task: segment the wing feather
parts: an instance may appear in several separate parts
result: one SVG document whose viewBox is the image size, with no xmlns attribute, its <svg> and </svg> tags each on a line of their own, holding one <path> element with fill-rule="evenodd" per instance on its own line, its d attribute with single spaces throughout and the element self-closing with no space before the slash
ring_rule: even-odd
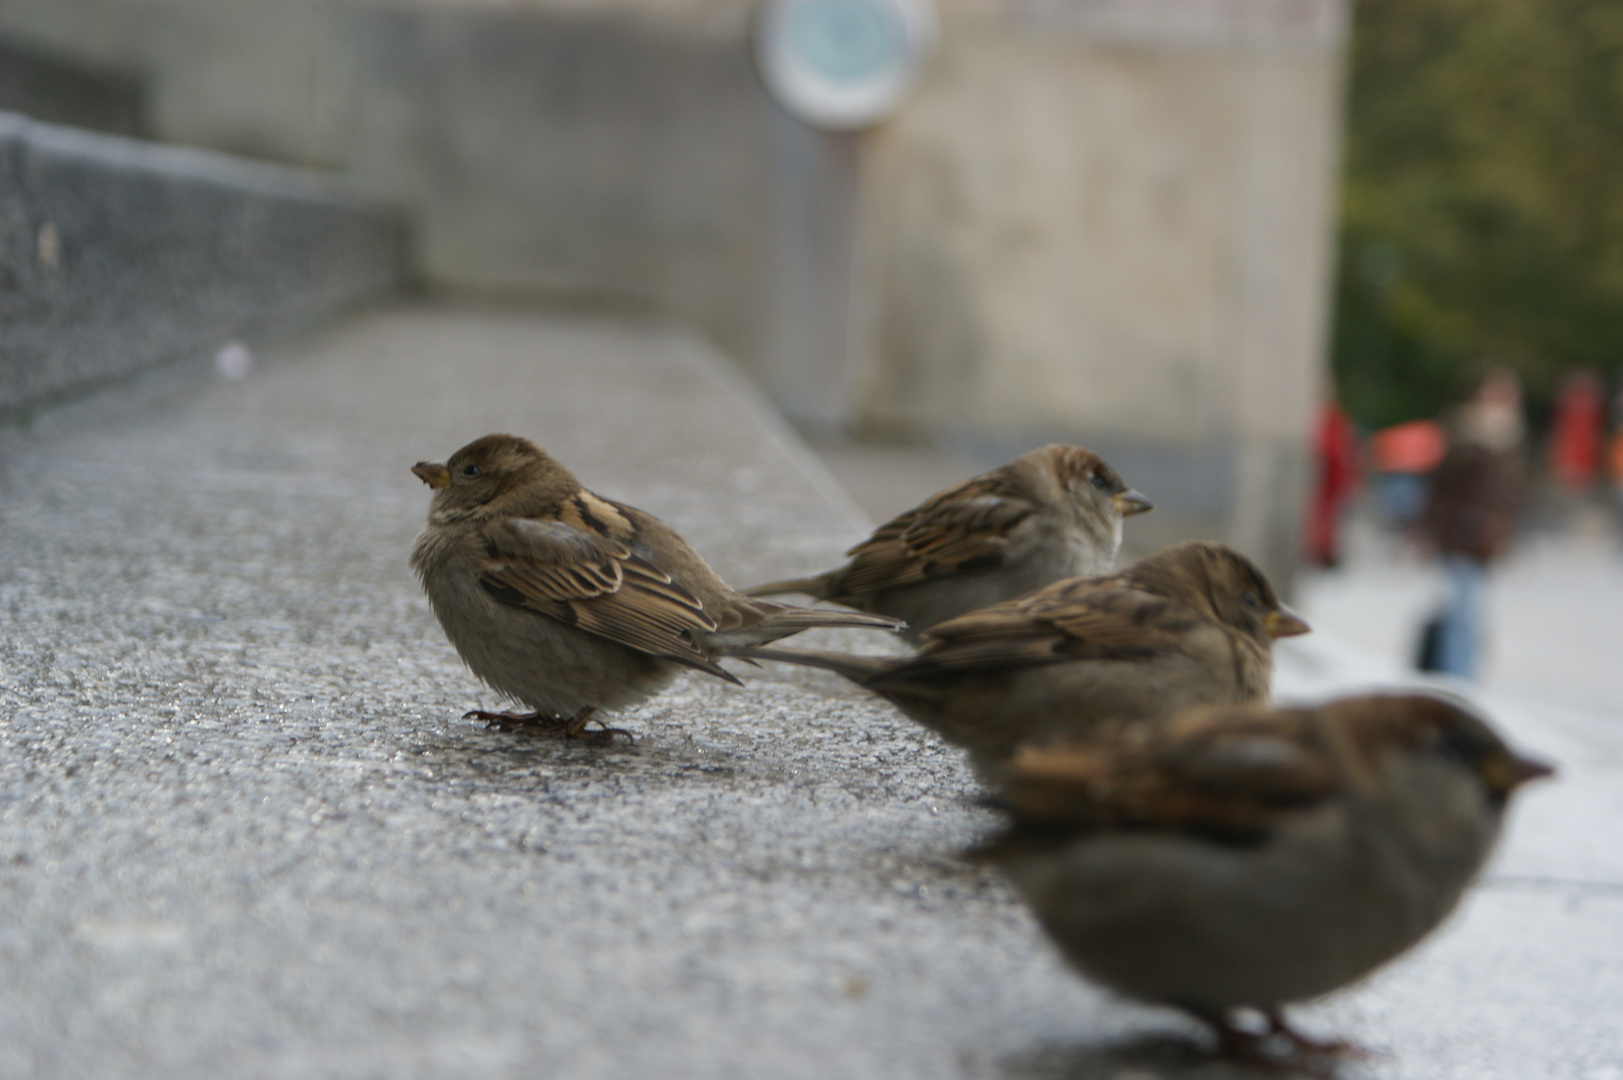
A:
<svg viewBox="0 0 1623 1080">
<path fill-rule="evenodd" d="M 1009 534 L 1038 509 L 1032 501 L 1018 493 L 1006 477 L 990 474 L 967 481 L 888 521 L 869 538 L 846 552 L 852 560 L 835 581 L 829 599 L 884 591 L 1000 562 L 1009 543 Z"/>
<path fill-rule="evenodd" d="M 669 659 L 730 679 L 734 678 L 709 658 L 701 644 L 703 634 L 716 629 L 716 621 L 704 611 L 701 601 L 666 573 L 635 555 L 624 542 L 565 522 L 534 519 L 503 519 L 485 527 L 486 557 L 480 573 L 481 584 L 498 600 L 538 613 L 646 653 Z"/>
<path fill-rule="evenodd" d="M 944 669 L 1047 663 L 1084 659 L 1135 660 L 1184 651 L 1203 621 L 1197 613 L 1176 602 L 1124 587 L 1108 579 L 1079 579 L 1055 584 L 1029 596 L 995 605 L 944 622 L 927 630 L 919 661 Z"/>
<path fill-rule="evenodd" d="M 1187 711 L 1167 720 L 1114 725 L 1081 740 L 1025 747 L 1016 755 L 1006 778 L 1008 800 L 1021 818 L 1034 824 L 1084 829 L 1127 828 L 1189 832 L 1228 840 L 1255 840 L 1267 835 L 1284 816 L 1321 802 L 1337 791 L 1338 775 L 1327 749 L 1303 730 L 1302 713 L 1203 708 Z"/>
</svg>

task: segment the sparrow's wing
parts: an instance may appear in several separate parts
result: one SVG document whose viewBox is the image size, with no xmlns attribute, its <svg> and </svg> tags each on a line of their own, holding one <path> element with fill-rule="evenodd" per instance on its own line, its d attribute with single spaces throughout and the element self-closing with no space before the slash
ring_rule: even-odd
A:
<svg viewBox="0 0 1623 1080">
<path fill-rule="evenodd" d="M 1230 709 L 1199 709 L 1156 723 L 1123 724 L 1097 732 L 1086 740 L 1022 748 L 1005 777 L 1008 802 L 1021 819 L 1031 824 L 1075 829 L 1130 828 L 1189 833 L 1231 841 L 1253 841 L 1265 837 L 1284 816 L 1316 804 L 1336 793 L 1338 775 L 1324 747 L 1307 734 L 1298 714 L 1253 712 Z"/>
<path fill-rule="evenodd" d="M 1141 661 L 1188 650 L 1192 635 L 1211 629 L 1199 614 L 1175 601 L 1112 585 L 1109 579 L 1074 579 L 1019 599 L 996 604 L 936 625 L 925 633 L 926 644 L 918 660 L 941 668 L 956 669 L 1001 665 L 1037 664 L 1089 659 Z"/>
<path fill-rule="evenodd" d="M 480 574 L 481 585 L 497 600 L 533 611 L 644 652 L 670 659 L 736 682 L 730 674 L 710 660 L 699 647 L 697 635 L 717 628 L 699 600 L 663 571 L 632 554 L 630 548 L 616 539 L 557 520 L 518 518 L 493 522 L 484 528 L 485 555 Z"/>
<path fill-rule="evenodd" d="M 957 573 L 1001 564 L 1012 531 L 1038 511 L 1036 503 L 1015 490 L 1008 479 L 996 473 L 966 481 L 882 525 L 870 538 L 848 551 L 851 561 L 835 583 L 836 595 L 855 595 L 883 591 Z"/>
</svg>

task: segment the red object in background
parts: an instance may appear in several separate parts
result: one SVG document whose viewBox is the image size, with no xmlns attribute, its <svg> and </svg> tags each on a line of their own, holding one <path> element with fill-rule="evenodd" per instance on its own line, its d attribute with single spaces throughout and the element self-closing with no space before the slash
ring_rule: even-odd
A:
<svg viewBox="0 0 1623 1080">
<path fill-rule="evenodd" d="M 1376 432 L 1371 436 L 1372 455 L 1376 469 L 1382 473 L 1425 474 L 1433 470 L 1442 460 L 1447 448 L 1447 437 L 1441 425 L 1434 420 L 1417 420 L 1392 426 Z"/>
<path fill-rule="evenodd" d="M 1580 493 L 1593 484 L 1599 464 L 1604 418 L 1604 408 L 1601 381 L 1593 371 L 1581 370 L 1571 373 L 1562 383 L 1555 402 L 1549 447 L 1549 468 L 1554 479 L 1569 492 Z"/>
<path fill-rule="evenodd" d="M 1357 487 L 1359 479 L 1357 433 L 1353 423 L 1335 403 L 1329 403 L 1321 409 L 1316 437 L 1319 471 L 1309 508 L 1305 539 L 1309 557 L 1316 566 L 1333 567 L 1339 562 L 1339 522 L 1342 509 Z"/>
</svg>

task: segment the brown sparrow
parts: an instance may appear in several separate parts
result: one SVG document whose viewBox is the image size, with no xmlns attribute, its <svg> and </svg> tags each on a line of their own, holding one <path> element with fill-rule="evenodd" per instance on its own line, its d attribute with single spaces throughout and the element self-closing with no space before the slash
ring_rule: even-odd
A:
<svg viewBox="0 0 1623 1080">
<path fill-rule="evenodd" d="M 1267 702 L 1271 688 L 1271 639 L 1308 632 L 1307 624 L 1280 603 L 1266 578 L 1249 559 L 1220 544 L 1196 540 L 1164 548 L 1111 576 L 1070 579 L 934 626 L 917 656 L 902 659 L 774 649 L 743 649 L 738 655 L 831 669 L 888 700 L 908 716 L 970 751 L 978 771 L 991 780 L 1019 743 L 1052 734 L 1082 732 L 1105 718 L 1163 716 L 1192 705 Z"/>
<path fill-rule="evenodd" d="M 745 597 L 724 583 L 680 535 L 646 512 L 594 495 L 556 461 L 524 438 L 500 434 L 483 437 L 458 450 L 445 464 L 419 462 L 411 470 L 434 490 L 426 527 L 415 542 L 410 561 L 446 634 L 468 667 L 491 687 L 537 711 L 531 715 L 470 713 L 498 723 L 561 724 L 569 735 L 581 735 L 595 710 L 621 708 L 647 699 L 687 666 L 738 683 L 716 660 L 734 646 L 762 644 L 813 627 L 873 627 L 898 630 L 898 620 L 848 611 L 808 609 Z"/>
<path fill-rule="evenodd" d="M 746 590 L 751 597 L 796 593 L 907 621 L 910 640 L 941 621 L 1030 592 L 1063 578 L 1104 574 L 1111 569 L 1122 538 L 1122 517 L 1153 509 L 1147 498 L 1128 487 L 1096 453 L 1078 446 L 1051 444 L 1031 451 L 1005 465 L 943 491 L 878 528 L 870 538 L 848 551 L 849 563 L 815 577 L 775 582 Z"/>
<path fill-rule="evenodd" d="M 1073 965 L 1086 976 L 1133 998 L 1181 1007 L 1215 1029 L 1223 1051 L 1267 1064 L 1271 1045 L 1300 1054 L 1351 1049 L 1344 1044 L 1312 1042 L 1285 1025 L 1282 1005 L 1319 996 L 1358 979 L 1410 948 L 1450 913 L 1495 842 L 1508 795 L 1521 784 L 1553 770 L 1518 756 L 1481 720 L 1448 700 L 1413 695 L 1352 697 L 1313 709 L 1197 708 L 1160 721 L 1108 724 L 1081 738 L 1022 748 L 1006 771 L 1005 803 L 1016 823 L 979 853 L 1001 867 Z M 1266 1030 L 1250 1032 L 1235 1023 L 1241 1009 L 1257 1010 Z"/>
</svg>

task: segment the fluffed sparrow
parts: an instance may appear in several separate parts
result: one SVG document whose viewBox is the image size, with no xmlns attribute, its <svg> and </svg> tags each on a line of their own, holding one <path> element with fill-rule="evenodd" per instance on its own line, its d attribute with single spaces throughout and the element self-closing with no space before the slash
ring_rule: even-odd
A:
<svg viewBox="0 0 1623 1080">
<path fill-rule="evenodd" d="M 1016 823 L 979 853 L 1000 866 L 1077 970 L 1134 999 L 1179 1006 L 1214 1028 L 1224 1051 L 1262 1062 L 1274 1061 L 1270 1046 L 1308 1054 L 1348 1049 L 1344 1043 L 1311 1041 L 1286 1026 L 1281 1006 L 1325 994 L 1358 979 L 1414 945 L 1449 914 L 1494 845 L 1509 794 L 1525 781 L 1552 773 L 1550 767 L 1516 756 L 1484 722 L 1457 705 L 1432 696 L 1353 697 L 1312 709 L 1197 708 L 1160 721 L 1104 725 L 1089 736 L 1021 749 L 1006 772 L 1006 804 Z M 1240 1008 L 1260 1011 L 1265 1031 L 1248 1031 L 1235 1023 Z"/>
<path fill-rule="evenodd" d="M 1162 548 L 1113 576 L 1066 579 L 1015 600 L 993 605 L 932 627 L 918 655 L 902 659 L 778 649 L 745 649 L 739 655 L 830 669 L 887 699 L 907 715 L 969 751 L 981 776 L 992 779 L 1020 742 L 1059 733 L 1079 733 L 1108 718 L 1163 716 L 1192 705 L 1267 702 L 1272 672 L 1271 638 L 1308 632 L 1308 626 L 1280 603 L 1266 578 L 1250 560 L 1221 544 L 1196 541 Z"/>
<path fill-rule="evenodd" d="M 810 609 L 746 597 L 727 586 L 678 533 L 644 511 L 597 496 L 542 450 L 520 437 L 496 434 L 461 447 L 445 464 L 420 462 L 411 470 L 434 490 L 426 527 L 416 540 L 410 560 L 449 639 L 473 673 L 499 692 L 535 710 L 533 715 L 470 713 L 500 723 L 559 724 L 570 735 L 581 735 L 595 710 L 621 708 L 649 698 L 686 666 L 737 683 L 715 660 L 734 646 L 761 644 L 814 627 L 900 627 L 895 619 L 847 611 Z"/>
<path fill-rule="evenodd" d="M 1070 577 L 1104 574 L 1111 569 L 1122 538 L 1122 517 L 1151 510 L 1153 504 L 1126 484 L 1096 453 L 1079 446 L 1051 444 L 1033 450 L 996 469 L 949 488 L 879 527 L 870 538 L 846 552 L 851 559 L 843 566 L 814 577 L 774 582 L 746 590 L 747 595 L 766 596 L 795 593 L 905 620 L 911 641 L 937 623 Z"/>
</svg>

